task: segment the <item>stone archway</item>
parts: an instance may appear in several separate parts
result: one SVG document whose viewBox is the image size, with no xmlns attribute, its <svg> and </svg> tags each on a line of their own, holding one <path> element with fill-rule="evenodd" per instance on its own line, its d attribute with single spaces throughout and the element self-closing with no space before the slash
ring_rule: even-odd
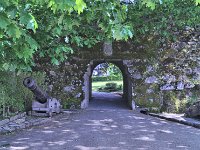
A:
<svg viewBox="0 0 200 150">
<path fill-rule="evenodd" d="M 195 84 L 188 80 L 192 77 L 196 82 L 199 76 L 199 65 L 195 66 L 191 66 L 188 68 L 184 66 L 177 66 L 176 60 L 190 58 L 190 53 L 185 57 L 185 51 L 180 51 L 183 50 L 194 49 L 194 50 L 198 49 L 194 41 L 193 31 L 192 32 L 188 31 L 182 33 L 188 33 L 188 42 L 178 41 L 172 45 L 173 47 L 157 49 L 153 45 L 151 40 L 144 41 L 144 45 L 138 45 L 138 43 L 133 40 L 125 42 L 101 42 L 91 47 L 85 47 L 77 50 L 76 55 L 72 56 L 68 61 L 64 62 L 58 66 L 51 68 L 50 64 L 46 63 L 45 69 L 51 89 L 50 91 L 53 96 L 61 100 L 63 105 L 67 108 L 87 108 L 91 97 L 91 74 L 95 66 L 105 61 L 113 63 L 120 68 L 124 76 L 124 96 L 131 108 L 134 109 L 135 103 L 141 107 L 152 107 L 160 109 L 168 106 L 164 101 L 169 101 L 173 106 L 173 102 L 168 97 L 170 92 L 179 99 L 179 95 L 184 93 L 182 97 L 188 97 L 187 91 L 194 93 L 192 90 L 196 91 L 199 90 L 193 87 L 198 87 L 199 84 Z M 180 49 L 178 53 L 173 49 L 177 47 Z M 193 63 L 187 64 L 189 65 L 197 63 L 196 58 Z M 178 61 L 181 65 L 183 63 Z M 159 59 L 156 58 L 157 55 Z"/>
<path fill-rule="evenodd" d="M 123 60 L 113 59 L 102 59 L 97 60 L 91 60 L 88 66 L 86 73 L 84 75 L 84 86 L 83 88 L 84 96 L 83 100 L 81 104 L 81 108 L 87 108 L 89 105 L 89 101 L 91 100 L 92 96 L 92 81 L 91 76 L 92 78 L 92 73 L 95 67 L 100 64 L 106 62 L 111 63 L 115 65 L 121 70 L 123 78 L 123 98 L 131 109 L 135 109 L 132 106 L 132 87 L 131 76 L 128 69 L 127 65 L 125 64 Z"/>
</svg>

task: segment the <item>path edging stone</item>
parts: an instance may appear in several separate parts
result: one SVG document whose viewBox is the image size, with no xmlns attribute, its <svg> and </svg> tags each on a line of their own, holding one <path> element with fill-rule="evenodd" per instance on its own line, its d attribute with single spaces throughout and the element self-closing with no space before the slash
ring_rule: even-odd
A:
<svg viewBox="0 0 200 150">
<path fill-rule="evenodd" d="M 9 122 L 11 122 L 16 120 L 20 118 L 22 118 L 26 116 L 26 113 L 24 112 L 22 113 L 20 113 L 16 115 L 6 119 L 0 121 L 0 126 L 2 126 L 8 123 Z"/>
<path fill-rule="evenodd" d="M 197 124 L 197 122 L 192 122 L 185 120 L 180 120 L 176 118 L 173 118 L 161 115 L 162 114 L 149 113 L 150 116 L 156 117 L 170 121 L 175 122 L 186 125 L 191 126 L 197 128 L 199 128 L 200 130 L 200 120 Z"/>
</svg>

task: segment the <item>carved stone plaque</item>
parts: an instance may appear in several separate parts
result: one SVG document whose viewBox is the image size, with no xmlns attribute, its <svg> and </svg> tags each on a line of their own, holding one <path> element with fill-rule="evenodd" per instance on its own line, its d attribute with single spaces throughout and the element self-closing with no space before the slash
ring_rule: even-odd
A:
<svg viewBox="0 0 200 150">
<path fill-rule="evenodd" d="M 112 46 L 112 42 L 104 42 L 103 47 L 104 55 L 107 56 L 112 56 L 113 52 Z"/>
</svg>

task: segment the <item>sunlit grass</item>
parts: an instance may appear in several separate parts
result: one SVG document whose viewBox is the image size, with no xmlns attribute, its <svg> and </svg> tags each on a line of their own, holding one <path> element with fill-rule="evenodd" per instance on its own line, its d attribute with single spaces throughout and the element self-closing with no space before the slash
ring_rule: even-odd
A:
<svg viewBox="0 0 200 150">
<path fill-rule="evenodd" d="M 106 85 L 106 83 L 116 83 L 118 85 L 122 84 L 123 86 L 123 81 L 94 81 L 96 82 L 92 82 L 92 91 L 98 91 L 98 87 L 99 88 Z"/>
</svg>

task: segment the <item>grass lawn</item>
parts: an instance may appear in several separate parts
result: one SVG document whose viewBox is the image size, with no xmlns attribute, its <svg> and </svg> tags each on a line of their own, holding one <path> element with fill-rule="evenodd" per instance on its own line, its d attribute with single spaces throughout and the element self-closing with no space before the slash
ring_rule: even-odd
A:
<svg viewBox="0 0 200 150">
<path fill-rule="evenodd" d="M 106 83 L 116 83 L 118 85 L 122 84 L 123 86 L 123 81 L 99 81 L 97 82 L 92 82 L 92 91 L 98 91 L 98 88 L 104 86 L 105 86 Z"/>
</svg>

